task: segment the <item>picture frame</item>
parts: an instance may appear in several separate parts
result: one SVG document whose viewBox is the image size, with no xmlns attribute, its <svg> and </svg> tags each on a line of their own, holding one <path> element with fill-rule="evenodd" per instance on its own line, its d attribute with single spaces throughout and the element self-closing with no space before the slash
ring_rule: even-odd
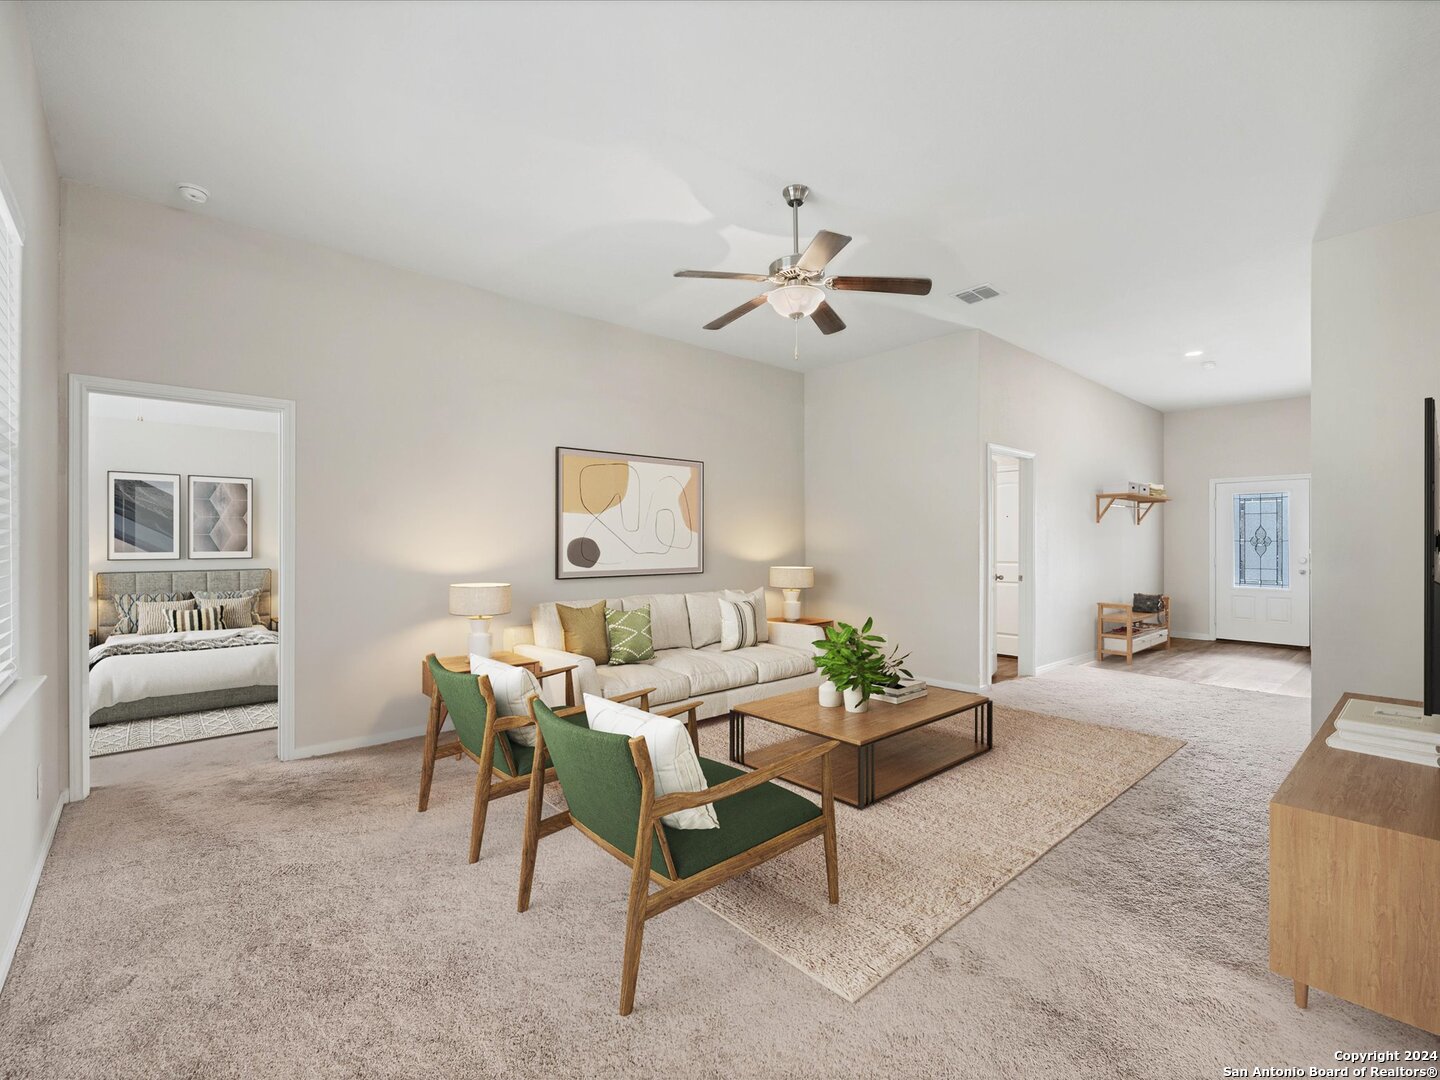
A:
<svg viewBox="0 0 1440 1080">
<path fill-rule="evenodd" d="M 204 475 L 189 475 L 188 480 L 189 492 L 188 557 L 193 560 L 253 558 L 253 478 Z"/>
<path fill-rule="evenodd" d="M 106 474 L 110 519 L 108 557 L 112 561 L 180 559 L 181 498 L 181 474 L 111 471 Z"/>
<path fill-rule="evenodd" d="M 704 570 L 704 465 L 702 461 L 566 447 L 556 447 L 556 579 L 703 574 Z"/>
</svg>

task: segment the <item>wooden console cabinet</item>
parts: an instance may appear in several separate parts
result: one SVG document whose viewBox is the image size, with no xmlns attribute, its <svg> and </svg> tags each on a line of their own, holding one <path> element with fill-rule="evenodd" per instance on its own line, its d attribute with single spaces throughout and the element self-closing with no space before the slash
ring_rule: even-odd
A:
<svg viewBox="0 0 1440 1080">
<path fill-rule="evenodd" d="M 1270 970 L 1294 981 L 1296 1004 L 1306 1008 L 1310 986 L 1440 1035 L 1440 769 L 1330 748 L 1325 743 L 1344 704 L 1353 697 L 1402 704 L 1411 702 L 1348 694 L 1341 699 L 1270 803 Z"/>
</svg>

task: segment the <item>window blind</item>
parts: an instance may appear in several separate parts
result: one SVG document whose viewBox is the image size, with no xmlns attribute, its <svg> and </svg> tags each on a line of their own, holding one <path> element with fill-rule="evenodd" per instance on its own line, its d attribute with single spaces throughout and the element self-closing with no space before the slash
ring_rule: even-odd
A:
<svg viewBox="0 0 1440 1080">
<path fill-rule="evenodd" d="M 0 693 L 16 679 L 18 578 L 17 569 L 18 529 L 18 492 L 20 324 L 21 246 L 19 234 L 0 200 Z"/>
</svg>

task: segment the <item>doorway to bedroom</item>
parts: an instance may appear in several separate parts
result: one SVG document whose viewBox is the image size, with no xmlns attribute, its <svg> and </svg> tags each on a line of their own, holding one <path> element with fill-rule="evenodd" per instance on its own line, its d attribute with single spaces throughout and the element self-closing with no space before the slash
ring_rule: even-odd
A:
<svg viewBox="0 0 1440 1080">
<path fill-rule="evenodd" d="M 292 482 L 293 406 L 290 402 L 73 376 L 71 385 L 71 549 L 72 611 L 71 793 L 89 793 L 91 761 L 226 736 L 253 734 L 283 758 L 294 740 L 289 721 L 292 681 L 289 676 L 289 552 L 293 550 Z"/>
</svg>

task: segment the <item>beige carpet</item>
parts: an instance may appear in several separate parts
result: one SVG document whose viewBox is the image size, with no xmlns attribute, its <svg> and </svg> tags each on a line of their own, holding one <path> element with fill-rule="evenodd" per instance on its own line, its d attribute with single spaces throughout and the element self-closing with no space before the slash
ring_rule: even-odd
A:
<svg viewBox="0 0 1440 1080">
<path fill-rule="evenodd" d="M 795 849 L 698 898 L 703 904 L 848 1001 L 856 1001 L 1064 838 L 1185 744 L 1180 740 L 1002 707 L 995 708 L 995 748 L 987 754 L 860 811 L 836 802 L 841 904 L 833 907 L 825 900 L 823 854 L 818 843 Z M 747 726 L 747 743 L 753 748 L 794 734 L 753 720 Z M 722 724 L 704 730 L 701 751 L 725 761 L 728 736 Z M 969 737 L 971 721 L 951 718 L 936 725 Z"/>
<path fill-rule="evenodd" d="M 130 751 L 218 737 L 259 730 L 274 729 L 278 726 L 278 702 L 268 702 L 155 718 L 120 722 L 98 726 L 90 730 L 90 753 L 92 758 Z"/>
<path fill-rule="evenodd" d="M 1186 740 L 1186 745 L 852 1005 L 697 903 L 684 903 L 647 925 L 635 1014 L 616 1015 L 626 889 L 625 868 L 577 834 L 547 840 L 530 913 L 515 914 L 522 803 L 513 797 L 494 805 L 482 863 L 464 862 L 473 769 L 441 762 L 431 812 L 414 813 L 419 751 L 415 742 L 281 765 L 268 731 L 98 759 L 92 798 L 65 810 L 0 1002 L 0 1078 L 22 1080 L 154 1077 L 167 1080 L 682 1076 L 693 1079 L 785 1076 L 1135 1079 L 1221 1077 L 1226 1066 L 1332 1066 L 1335 1049 L 1440 1049 L 1439 1039 L 1316 991 L 1306 1012 L 1294 1008 L 1289 984 L 1267 972 L 1266 803 L 1309 738 L 1309 706 L 1303 699 L 1074 667 L 996 688 L 1002 705 Z"/>
</svg>

